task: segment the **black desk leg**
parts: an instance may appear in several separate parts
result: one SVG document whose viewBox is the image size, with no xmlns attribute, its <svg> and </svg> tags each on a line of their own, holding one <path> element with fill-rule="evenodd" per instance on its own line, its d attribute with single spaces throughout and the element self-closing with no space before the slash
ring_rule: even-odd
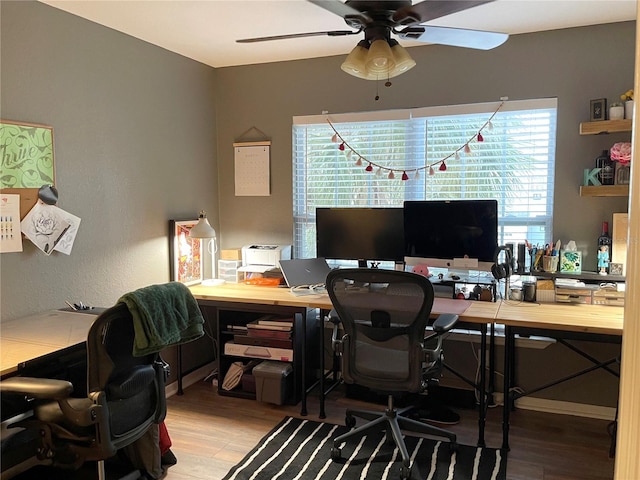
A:
<svg viewBox="0 0 640 480">
<path fill-rule="evenodd" d="M 324 316 L 322 310 L 320 310 L 320 318 L 319 322 L 320 332 L 320 368 L 319 389 L 320 387 L 319 400 L 320 405 L 319 408 L 319 419 L 326 419 L 325 406 L 325 388 L 324 384 L 325 374 L 325 364 L 324 351 L 325 341 Z"/>
<path fill-rule="evenodd" d="M 177 382 L 178 386 L 177 391 L 177 395 L 183 395 L 183 391 L 182 358 L 182 345 L 178 343 L 177 350 Z"/>
<path fill-rule="evenodd" d="M 486 352 L 487 346 L 486 342 L 487 328 L 487 324 L 481 324 L 481 345 L 480 352 L 481 350 L 480 367 L 480 384 L 478 389 L 479 393 L 479 422 L 478 426 L 479 430 L 478 445 L 480 447 L 485 447 L 485 437 L 484 439 L 487 406 L 486 401 L 487 397 L 486 390 Z"/>
<path fill-rule="evenodd" d="M 307 413 L 307 400 L 306 371 L 307 339 L 307 317 L 306 312 L 301 320 L 302 328 L 302 345 L 301 374 L 301 381 L 302 385 L 301 392 L 302 397 L 301 404 L 301 415 L 306 417 Z"/>
<path fill-rule="evenodd" d="M 515 342 L 514 336 L 511 327 L 505 324 L 504 368 L 504 379 L 503 390 L 504 394 L 503 405 L 503 422 L 502 426 L 503 434 L 502 451 L 509 452 L 509 427 L 511 404 L 511 396 L 510 392 L 511 386 L 511 379 L 513 364 L 513 350 Z"/>
</svg>

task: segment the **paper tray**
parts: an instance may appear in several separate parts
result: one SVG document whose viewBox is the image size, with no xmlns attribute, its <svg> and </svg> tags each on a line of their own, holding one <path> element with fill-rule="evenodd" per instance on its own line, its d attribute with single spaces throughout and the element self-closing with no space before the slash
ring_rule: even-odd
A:
<svg viewBox="0 0 640 480">
<path fill-rule="evenodd" d="M 224 350 L 225 355 L 241 356 L 242 357 L 268 359 L 289 362 L 293 361 L 293 350 L 271 347 L 237 344 L 231 341 L 225 343 Z"/>
</svg>

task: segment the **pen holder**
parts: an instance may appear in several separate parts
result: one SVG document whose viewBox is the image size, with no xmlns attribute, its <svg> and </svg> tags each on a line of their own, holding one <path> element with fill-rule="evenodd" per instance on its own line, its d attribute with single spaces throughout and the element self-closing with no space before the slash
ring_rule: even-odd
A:
<svg viewBox="0 0 640 480">
<path fill-rule="evenodd" d="M 543 258 L 543 271 L 552 273 L 557 271 L 558 267 L 558 256 L 554 256 L 546 255 Z"/>
</svg>

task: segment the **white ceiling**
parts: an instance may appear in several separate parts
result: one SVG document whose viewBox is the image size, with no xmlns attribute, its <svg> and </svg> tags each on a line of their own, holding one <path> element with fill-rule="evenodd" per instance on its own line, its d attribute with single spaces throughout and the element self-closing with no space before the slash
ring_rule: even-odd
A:
<svg viewBox="0 0 640 480">
<path fill-rule="evenodd" d="M 281 40 L 249 44 L 237 44 L 236 39 L 307 32 L 349 29 L 342 18 L 304 0 L 39 0 L 44 3 L 125 33 L 213 67 L 234 66 L 347 54 L 363 36 L 330 37 L 326 36 Z M 497 0 L 490 3 L 439 19 L 428 24 L 494 31 L 515 34 L 597 24 L 632 20 L 636 19 L 636 0 Z M 402 42 L 404 46 L 423 45 L 416 42 Z"/>
</svg>

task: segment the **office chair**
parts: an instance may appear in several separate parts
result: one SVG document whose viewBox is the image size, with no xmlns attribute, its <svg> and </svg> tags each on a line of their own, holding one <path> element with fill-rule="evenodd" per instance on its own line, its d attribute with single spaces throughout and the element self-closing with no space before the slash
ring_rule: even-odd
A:
<svg viewBox="0 0 640 480">
<path fill-rule="evenodd" d="M 30 468 L 33 464 L 78 469 L 85 461 L 98 461 L 98 479 L 106 479 L 104 460 L 114 456 L 118 450 L 133 443 L 144 435 L 152 424 L 158 424 L 164 419 L 166 411 L 165 395 L 166 365 L 157 353 L 133 357 L 134 327 L 131 313 L 124 303 L 118 303 L 98 316 L 89 331 L 87 339 L 87 396 L 80 398 L 71 397 L 74 387 L 72 383 L 64 380 L 16 376 L 0 381 L 0 390 L 4 396 L 13 394 L 25 396 L 30 399 L 33 416 L 24 416 L 8 428 L 16 427 L 24 429 L 19 434 L 32 436 L 26 443 L 36 448 L 25 462 Z M 20 464 L 3 466 L 2 480 L 21 472 Z M 126 475 L 127 479 L 140 478 L 143 472 Z M 3 451 L 3 463 L 11 456 Z"/>
<path fill-rule="evenodd" d="M 411 463 L 400 429 L 449 439 L 452 452 L 457 448 L 456 435 L 452 432 L 411 419 L 406 416 L 413 407 L 398 409 L 394 406 L 394 397 L 401 394 L 423 392 L 439 375 L 443 365 L 442 335 L 452 329 L 458 319 L 458 315 L 448 314 L 440 315 L 433 324 L 433 333 L 427 334 L 426 329 L 434 299 L 433 287 L 429 281 L 421 275 L 400 271 L 359 268 L 333 270 L 328 274 L 326 282 L 328 293 L 344 331 L 340 339 L 338 325 L 334 325 L 332 344 L 341 359 L 341 370 L 343 381 L 348 384 L 356 384 L 387 395 L 387 406 L 384 412 L 347 409 L 345 423 L 350 428 L 355 427 L 355 416 L 370 421 L 335 438 L 331 454 L 333 461 L 341 457 L 340 444 L 352 437 L 359 437 L 372 429 L 386 429 L 387 441 L 394 440 L 402 455 L 401 479 L 409 479 Z M 435 344 L 428 349 L 427 344 Z"/>
</svg>

